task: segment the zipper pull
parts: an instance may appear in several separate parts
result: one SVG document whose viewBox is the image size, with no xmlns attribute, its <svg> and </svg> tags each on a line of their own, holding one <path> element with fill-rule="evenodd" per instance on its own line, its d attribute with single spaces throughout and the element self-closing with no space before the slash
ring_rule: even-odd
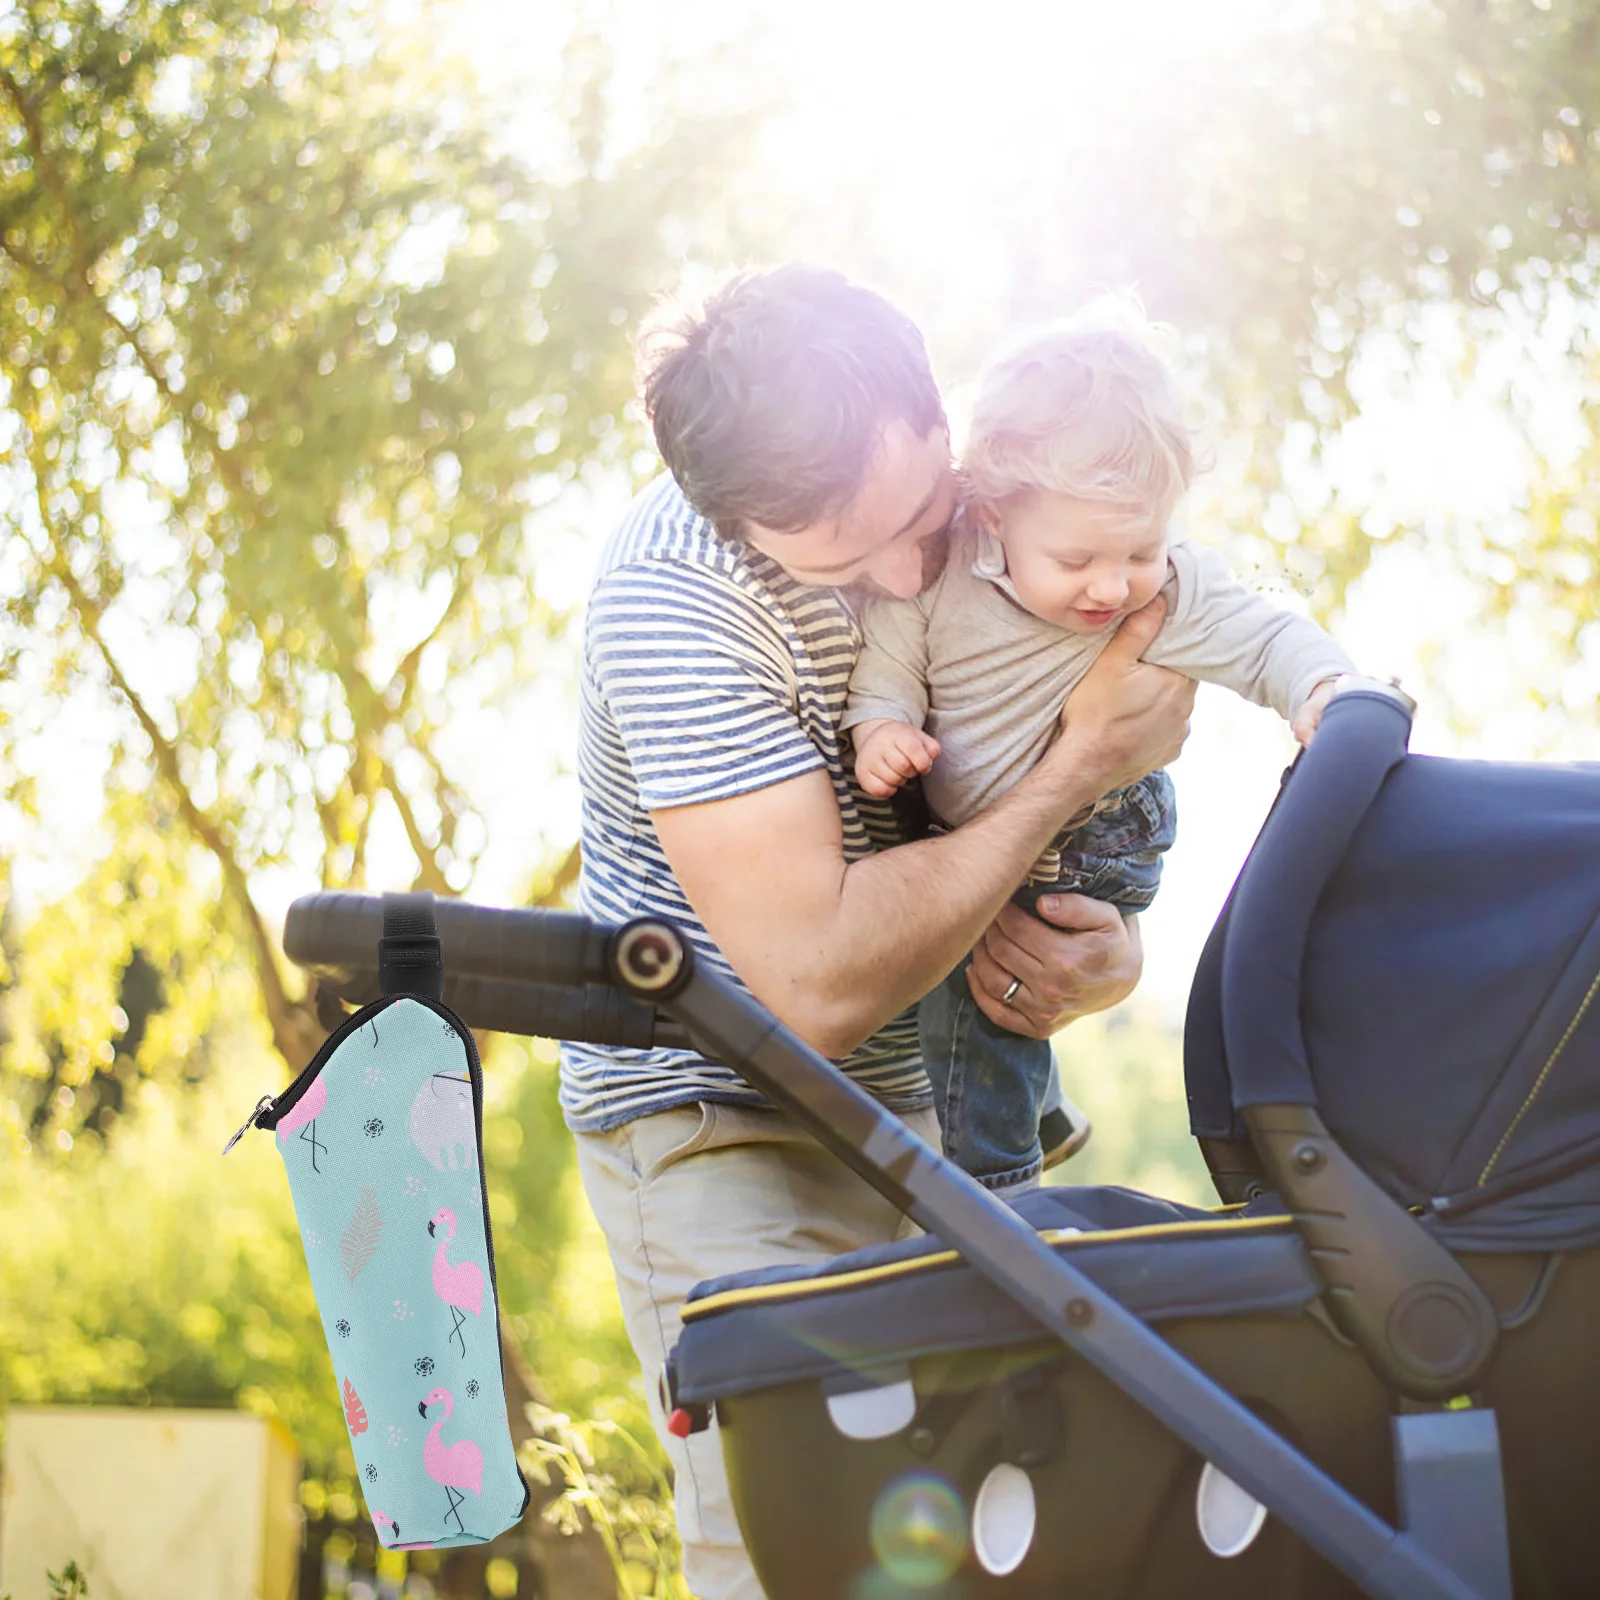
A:
<svg viewBox="0 0 1600 1600">
<path fill-rule="evenodd" d="M 226 1155 L 239 1141 L 248 1130 L 257 1124 L 258 1119 L 264 1110 L 272 1104 L 274 1096 L 269 1093 L 261 1097 L 247 1119 L 233 1135 L 225 1146 L 222 1154 Z"/>
</svg>

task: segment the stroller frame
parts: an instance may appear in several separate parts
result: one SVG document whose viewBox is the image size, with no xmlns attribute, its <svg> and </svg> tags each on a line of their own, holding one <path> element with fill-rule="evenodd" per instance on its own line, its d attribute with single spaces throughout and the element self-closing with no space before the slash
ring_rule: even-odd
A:
<svg viewBox="0 0 1600 1600">
<path fill-rule="evenodd" d="M 937 1235 L 1066 1345 L 1264 1506 L 1368 1595 L 1394 1600 L 1502 1600 L 1511 1593 L 1506 1521 L 1493 1412 L 1437 1405 L 1465 1393 L 1493 1350 L 1495 1316 L 1464 1269 L 1342 1151 L 1319 1119 L 1295 1010 L 1301 949 L 1317 897 L 1390 768 L 1405 755 L 1411 704 L 1391 687 L 1356 679 L 1330 703 L 1317 739 L 1292 772 L 1228 906 L 1250 908 L 1253 940 L 1223 955 L 1227 1045 L 1238 1098 L 1259 1157 L 1284 1196 L 1323 1279 L 1330 1312 L 1413 1413 L 1395 1417 L 1397 1491 L 1404 1527 L 1391 1527 L 1046 1243 L 1026 1221 L 937 1153 L 742 990 L 703 964 L 673 925 L 643 918 L 613 929 L 577 914 L 438 903 L 435 912 L 448 973 L 446 1001 L 472 1025 L 541 1036 L 633 1045 L 684 1043 L 730 1066 L 921 1227 Z M 286 920 L 285 951 L 340 999 L 371 998 L 383 908 L 379 896 L 321 893 L 295 901 Z"/>
</svg>

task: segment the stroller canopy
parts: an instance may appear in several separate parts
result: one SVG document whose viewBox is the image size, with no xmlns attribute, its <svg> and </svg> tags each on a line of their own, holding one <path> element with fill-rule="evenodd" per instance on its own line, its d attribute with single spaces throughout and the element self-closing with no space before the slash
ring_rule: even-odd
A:
<svg viewBox="0 0 1600 1600">
<path fill-rule="evenodd" d="M 1600 1244 L 1600 765 L 1513 765 L 1406 756 L 1391 770 L 1316 905 L 1302 957 L 1299 1020 L 1316 1103 L 1331 1133 L 1399 1202 L 1422 1213 L 1447 1244 L 1459 1249 L 1504 1252 Z M 1232 900 L 1209 941 L 1191 996 L 1185 1047 L 1191 1126 L 1202 1139 L 1245 1139 L 1235 1107 L 1270 1099 L 1305 1103 L 1304 1086 L 1285 1081 L 1245 1096 L 1229 1063 L 1227 1008 L 1250 1003 L 1248 988 L 1224 983 L 1229 951 L 1252 934 Z"/>
</svg>

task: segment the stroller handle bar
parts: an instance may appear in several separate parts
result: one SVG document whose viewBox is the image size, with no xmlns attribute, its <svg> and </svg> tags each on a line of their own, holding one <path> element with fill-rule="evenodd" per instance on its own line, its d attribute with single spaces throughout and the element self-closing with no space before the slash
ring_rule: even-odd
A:
<svg viewBox="0 0 1600 1600">
<path fill-rule="evenodd" d="M 675 1019 L 702 1052 L 730 1065 L 902 1211 L 949 1244 L 1070 1348 L 1076 1351 L 1378 1600 L 1472 1600 L 1478 1592 L 1413 1535 L 1388 1525 L 1044 1241 L 1027 1222 L 917 1137 L 893 1113 L 780 1023 L 742 988 L 696 958 L 694 949 L 671 924 L 646 918 L 612 929 L 567 912 L 499 911 L 441 901 L 434 909 L 445 959 L 488 981 L 517 984 L 505 974 L 513 960 L 526 960 L 520 983 L 587 990 L 609 986 L 646 1010 L 659 1009 Z M 355 956 L 371 971 L 383 925 L 380 897 L 313 895 L 291 906 L 285 948 L 301 964 L 347 976 Z M 355 928 L 367 929 L 365 953 L 352 942 Z M 468 1025 L 483 1025 L 483 1018 L 464 1011 Z"/>
<path fill-rule="evenodd" d="M 605 931 L 575 912 L 493 908 L 460 901 L 434 899 L 433 910 L 445 972 L 442 1000 L 474 1027 L 528 1036 L 642 1049 L 690 1047 L 688 1036 L 678 1023 L 606 982 Z M 382 897 L 348 892 L 319 892 L 296 899 L 286 913 L 284 953 L 316 976 L 322 988 L 340 1000 L 360 1005 L 380 997 L 378 950 L 383 931 Z"/>
<path fill-rule="evenodd" d="M 1303 966 L 1313 912 L 1388 777 L 1406 757 L 1413 706 L 1408 697 L 1369 680 L 1344 681 L 1324 713 L 1315 739 L 1300 757 L 1235 886 L 1222 962 L 1222 1021 L 1232 1093 L 1262 1163 L 1293 1212 L 1327 1292 L 1330 1311 L 1387 1381 L 1415 1399 L 1438 1402 L 1467 1392 L 1488 1363 L 1498 1341 L 1499 1319 L 1481 1287 L 1453 1256 L 1349 1157 L 1322 1122 L 1301 1020 Z"/>
<path fill-rule="evenodd" d="M 1315 738 L 1296 761 L 1287 787 L 1294 803 L 1278 805 L 1266 822 L 1234 889 L 1234 916 L 1223 964 L 1224 1028 L 1235 1105 L 1317 1103 L 1299 1015 L 1304 950 L 1315 906 L 1391 771 L 1405 758 L 1411 726 L 1411 702 L 1398 691 L 1368 680 L 1346 678 L 1325 711 Z"/>
</svg>

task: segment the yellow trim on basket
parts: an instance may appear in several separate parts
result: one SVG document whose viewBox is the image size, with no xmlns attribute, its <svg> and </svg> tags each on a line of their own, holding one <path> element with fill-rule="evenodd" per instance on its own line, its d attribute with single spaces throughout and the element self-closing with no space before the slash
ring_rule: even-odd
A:
<svg viewBox="0 0 1600 1600">
<path fill-rule="evenodd" d="M 1577 1011 L 1549 1057 L 1526 1098 L 1504 1133 L 1478 1179 L 1478 1187 L 1484 1185 L 1521 1121 L 1542 1088 L 1548 1076 L 1600 990 L 1600 973 L 1597 973 Z"/>
<path fill-rule="evenodd" d="M 684 1305 L 682 1321 L 687 1322 L 735 1308 L 852 1288 L 957 1262 L 961 1253 L 947 1249 L 924 1256 L 843 1273 L 724 1291 Z M 1198 1221 L 1087 1232 L 1074 1229 L 1041 1230 L 1040 1236 L 1047 1244 L 1073 1246 L 1193 1234 L 1198 1235 L 1226 1232 L 1279 1230 L 1294 1227 L 1291 1216 L 1229 1221 Z"/>
</svg>

